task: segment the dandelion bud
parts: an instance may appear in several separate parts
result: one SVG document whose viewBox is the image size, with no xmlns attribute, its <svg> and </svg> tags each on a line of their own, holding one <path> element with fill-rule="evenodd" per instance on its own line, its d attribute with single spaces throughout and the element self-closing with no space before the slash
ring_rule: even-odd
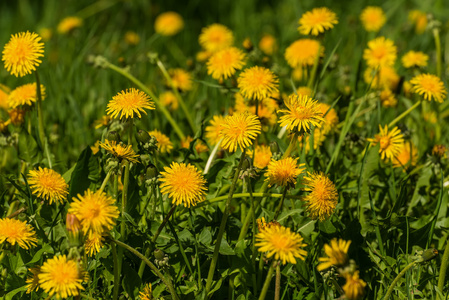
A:
<svg viewBox="0 0 449 300">
<path fill-rule="evenodd" d="M 424 262 L 429 261 L 437 257 L 438 255 L 438 250 L 434 248 L 432 248 L 424 251 L 421 257 L 422 261 L 420 262 Z"/>
<path fill-rule="evenodd" d="M 137 133 L 137 139 L 140 143 L 144 144 L 150 141 L 150 137 L 151 138 L 147 131 L 141 130 L 140 129 Z"/>
<path fill-rule="evenodd" d="M 157 260 L 161 260 L 164 259 L 165 255 L 165 254 L 162 250 L 158 249 L 155 249 L 154 251 L 154 255 Z"/>
<path fill-rule="evenodd" d="M 17 126 L 18 125 L 22 124 L 24 122 L 26 110 L 16 107 L 8 112 L 12 124 Z"/>
<path fill-rule="evenodd" d="M 153 164 L 150 164 L 147 169 L 146 172 L 146 178 L 148 179 L 152 179 L 157 177 L 158 173 L 157 169 L 156 168 Z"/>
<path fill-rule="evenodd" d="M 251 168 L 252 164 L 252 159 L 249 157 L 245 157 L 245 158 L 242 164 L 241 170 L 244 171 L 245 171 Z"/>
<path fill-rule="evenodd" d="M 279 147 L 276 141 L 272 141 L 270 144 L 270 149 L 273 154 L 278 153 L 279 151 Z"/>
<path fill-rule="evenodd" d="M 120 142 L 120 136 L 118 132 L 114 131 L 110 131 L 107 136 L 107 140 L 112 141 L 116 141 L 117 143 Z"/>
</svg>

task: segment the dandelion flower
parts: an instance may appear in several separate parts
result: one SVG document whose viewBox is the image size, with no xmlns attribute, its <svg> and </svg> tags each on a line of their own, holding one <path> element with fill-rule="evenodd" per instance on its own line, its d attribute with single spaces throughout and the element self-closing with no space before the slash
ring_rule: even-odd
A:
<svg viewBox="0 0 449 300">
<path fill-rule="evenodd" d="M 179 89 L 181 91 L 188 91 L 192 89 L 192 75 L 183 69 L 179 68 L 175 68 L 177 69 L 169 69 L 168 72 L 170 76 L 172 82 L 175 89 Z"/>
<path fill-rule="evenodd" d="M 253 163 L 254 167 L 261 169 L 265 168 L 269 164 L 271 160 L 272 154 L 270 147 L 271 146 L 261 145 L 257 145 L 255 148 L 254 159 Z M 249 156 L 252 157 L 253 153 L 250 153 Z"/>
<path fill-rule="evenodd" d="M 309 172 L 307 176 L 304 179 L 305 191 L 311 192 L 303 199 L 306 203 L 308 213 L 311 219 L 318 219 L 322 221 L 330 217 L 334 211 L 338 201 L 338 193 L 333 182 L 325 175 L 321 173 L 316 172 L 312 173 Z"/>
<path fill-rule="evenodd" d="M 287 109 L 278 110 L 278 113 L 284 114 L 280 117 L 279 122 L 281 126 L 287 126 L 287 129 L 294 130 L 298 132 L 305 131 L 309 131 L 311 126 L 321 127 L 321 122 L 325 121 L 323 120 L 323 114 L 320 110 L 317 101 L 307 96 L 290 95 L 288 99 L 285 102 Z"/>
<path fill-rule="evenodd" d="M 37 101 L 37 88 L 36 83 L 30 83 L 18 87 L 11 92 L 8 97 L 8 104 L 10 108 L 15 108 L 19 106 L 24 106 L 26 105 L 30 106 Z M 40 87 L 42 100 L 44 100 L 46 95 L 45 94 L 45 88 L 42 84 Z"/>
<path fill-rule="evenodd" d="M 263 67 L 256 66 L 246 69 L 239 75 L 238 80 L 238 87 L 242 95 L 247 98 L 251 99 L 256 98 L 258 99 L 267 98 L 278 91 L 278 83 L 279 81 L 275 74 L 268 69 Z"/>
<path fill-rule="evenodd" d="M 368 42 L 368 48 L 364 50 L 363 57 L 366 61 L 368 66 L 374 68 L 389 66 L 393 65 L 396 59 L 397 55 L 397 49 L 392 40 L 383 37 L 379 37 L 375 39 Z"/>
<path fill-rule="evenodd" d="M 122 119 L 123 117 L 128 118 L 128 117 L 133 118 L 135 113 L 139 119 L 141 117 L 141 112 L 146 113 L 145 109 L 155 109 L 154 103 L 150 101 L 149 96 L 145 94 L 145 93 L 134 88 L 124 91 L 120 92 L 109 101 L 106 112 L 114 118 Z"/>
<path fill-rule="evenodd" d="M 132 145 L 128 145 L 124 146 L 122 143 L 118 143 L 114 140 L 110 141 L 106 139 L 104 143 L 100 142 L 99 146 L 106 150 L 107 151 L 117 158 L 117 159 L 122 160 L 124 159 L 130 161 L 128 162 L 138 163 L 137 158 L 140 156 L 136 154 L 132 148 Z"/>
<path fill-rule="evenodd" d="M 298 28 L 299 32 L 304 35 L 308 35 L 310 34 L 316 36 L 325 31 L 333 28 L 335 24 L 339 24 L 335 13 L 325 7 L 315 8 L 303 14 L 298 23 L 300 25 Z"/>
<path fill-rule="evenodd" d="M 202 47 L 206 50 L 213 53 L 222 49 L 228 48 L 233 45 L 234 41 L 234 37 L 232 31 L 225 26 L 220 24 L 213 24 L 209 26 L 204 28 L 203 28 L 201 33 L 199 37 L 199 42 Z"/>
<path fill-rule="evenodd" d="M 83 277 L 78 265 L 74 260 L 67 259 L 65 255 L 60 256 L 56 256 L 52 259 L 48 259 L 42 266 L 38 275 L 40 287 L 51 296 L 55 295 L 57 299 L 70 297 L 79 295 L 79 291 L 84 289 L 81 284 L 83 280 Z"/>
<path fill-rule="evenodd" d="M 447 92 L 445 87 L 443 83 L 440 78 L 435 75 L 429 74 L 421 74 L 411 78 L 410 82 L 412 85 L 412 92 L 416 93 L 423 96 L 426 100 L 430 101 L 433 99 L 441 103 L 446 97 Z"/>
<path fill-rule="evenodd" d="M 279 107 L 276 100 L 272 98 L 264 98 L 258 101 L 258 116 L 262 124 L 267 124 L 272 125 L 276 124 L 277 117 L 275 112 Z M 236 93 L 235 96 L 236 100 L 234 108 L 238 112 L 243 113 L 248 112 L 254 114 L 256 113 L 256 108 L 255 104 L 250 106 L 248 102 L 240 93 Z"/>
<path fill-rule="evenodd" d="M 83 23 L 83 21 L 81 18 L 73 16 L 70 16 L 65 18 L 58 24 L 57 29 L 57 31 L 61 34 L 66 34 L 77 28 L 81 27 Z"/>
<path fill-rule="evenodd" d="M 275 37 L 269 34 L 265 34 L 260 40 L 259 43 L 259 47 L 262 52 L 266 55 L 271 56 L 277 51 L 278 45 L 277 47 L 277 42 Z"/>
<path fill-rule="evenodd" d="M 10 119 L 11 123 L 16 126 L 20 125 L 20 124 L 24 123 L 25 119 L 26 110 L 18 107 L 15 108 L 9 111 L 8 112 Z"/>
<path fill-rule="evenodd" d="M 226 117 L 220 134 L 223 138 L 222 144 L 223 148 L 227 149 L 231 152 L 235 152 L 239 146 L 242 151 L 248 147 L 252 144 L 252 140 L 254 140 L 261 131 L 261 126 L 260 122 L 256 116 L 252 114 L 246 113 L 236 113 L 231 116 Z"/>
<path fill-rule="evenodd" d="M 212 77 L 218 80 L 222 79 L 226 79 L 230 77 L 235 74 L 236 70 L 242 69 L 245 64 L 245 54 L 239 49 L 235 47 L 230 47 L 225 49 L 224 49 L 217 52 L 210 57 L 207 63 L 208 74 L 213 76 Z"/>
<path fill-rule="evenodd" d="M 38 167 L 38 170 L 30 170 L 28 176 L 28 182 L 32 191 L 32 193 L 43 199 L 47 200 L 51 204 L 55 202 L 63 203 L 63 199 L 64 200 L 68 194 L 68 185 L 60 174 L 56 172 L 51 169 Z"/>
<path fill-rule="evenodd" d="M 159 35 L 167 36 L 171 36 L 175 35 L 179 32 L 184 28 L 184 22 L 182 17 L 178 13 L 171 11 L 167 12 L 165 12 L 159 15 L 158 16 L 155 20 L 154 26 L 155 32 L 161 34 Z"/>
<path fill-rule="evenodd" d="M 148 283 L 148 284 L 144 286 L 143 291 L 141 291 L 139 292 L 139 296 L 141 300 L 152 300 L 154 299 L 152 293 L 152 287 L 151 283 Z"/>
<path fill-rule="evenodd" d="M 129 45 L 137 45 L 140 41 L 140 37 L 136 32 L 132 31 L 127 31 L 125 34 L 124 38 L 125 42 Z"/>
<path fill-rule="evenodd" d="M 418 158 L 418 151 L 416 147 L 411 142 L 407 142 L 400 145 L 398 153 L 393 159 L 393 167 L 397 168 L 400 167 L 405 168 L 406 170 L 409 165 L 414 166 L 416 165 Z"/>
<path fill-rule="evenodd" d="M 364 77 L 365 83 L 371 85 L 372 88 L 376 89 L 387 88 L 391 90 L 395 90 L 400 80 L 400 78 L 395 69 L 391 67 L 386 66 L 379 69 L 375 68 L 367 68 L 364 73 Z"/>
<path fill-rule="evenodd" d="M 409 14 L 409 19 L 414 25 L 415 23 L 415 32 L 418 34 L 422 34 L 426 30 L 428 23 L 427 15 L 426 13 L 419 10 L 411 10 Z"/>
<path fill-rule="evenodd" d="M 310 39 L 299 39 L 291 44 L 285 51 L 285 55 L 284 56 L 288 64 L 293 68 L 304 67 L 309 66 L 313 66 L 318 56 L 323 56 L 324 52 L 324 47 L 320 48 L 320 44 L 318 41 Z"/>
<path fill-rule="evenodd" d="M 195 142 L 195 143 L 194 147 L 198 154 L 205 152 L 206 152 L 210 149 L 200 140 L 198 138 Z M 181 147 L 184 148 L 189 149 L 190 147 L 190 145 L 193 140 L 194 139 L 190 136 L 188 136 L 182 140 L 181 143 Z"/>
<path fill-rule="evenodd" d="M 210 126 L 206 126 L 205 131 L 206 131 L 205 136 L 211 146 L 215 145 L 223 138 L 220 134 L 223 128 L 224 123 L 226 118 L 220 115 L 215 115 L 209 122 Z"/>
<path fill-rule="evenodd" d="M 102 115 L 101 118 L 94 121 L 93 126 L 96 128 L 94 129 L 98 129 L 102 127 L 106 127 L 110 124 L 112 120 L 111 116 L 106 115 Z"/>
<path fill-rule="evenodd" d="M 379 152 L 381 154 L 381 158 L 389 160 L 393 158 L 398 155 L 400 148 L 401 144 L 404 142 L 402 133 L 396 126 L 389 132 L 387 124 L 383 129 L 379 124 L 380 134 L 376 134 L 374 138 L 366 139 L 373 144 L 373 146 L 379 143 L 380 147 Z"/>
<path fill-rule="evenodd" d="M 271 160 L 269 164 L 268 163 L 268 168 L 265 174 L 266 179 L 264 180 L 269 182 L 269 186 L 274 184 L 278 186 L 289 187 L 294 187 L 296 183 L 298 177 L 305 169 L 305 164 L 298 164 L 298 159 L 296 158 L 289 157 L 279 160 Z"/>
<path fill-rule="evenodd" d="M 359 278 L 359 271 L 355 271 L 352 275 L 348 273 L 344 275 L 346 282 L 344 286 L 343 285 L 343 290 L 345 293 L 346 299 L 351 300 L 355 300 L 362 299 L 364 294 L 364 289 L 366 285 L 366 284 L 363 280 Z"/>
<path fill-rule="evenodd" d="M 337 240 L 338 239 L 332 239 L 330 245 L 326 244 L 324 246 L 324 251 L 328 257 L 323 257 L 318 259 L 320 263 L 317 268 L 318 271 L 322 271 L 327 269 L 333 266 L 345 266 L 348 262 L 348 255 L 347 255 L 351 241 L 346 241 L 341 239 Z"/>
<path fill-rule="evenodd" d="M 304 261 L 307 253 L 303 248 L 307 245 L 303 242 L 303 238 L 297 233 L 293 232 L 288 228 L 281 226 L 271 226 L 265 228 L 256 235 L 256 244 L 259 252 L 267 252 L 266 257 L 270 258 L 274 256 L 275 260 L 280 260 L 284 265 L 288 262 L 296 265 L 296 257 Z"/>
<path fill-rule="evenodd" d="M 429 56 L 424 53 L 420 51 L 408 51 L 402 58 L 402 63 L 405 68 L 420 67 L 426 67 Z"/>
<path fill-rule="evenodd" d="M 2 61 L 4 61 L 5 67 L 8 72 L 17 77 L 22 77 L 35 71 L 37 66 L 42 62 L 39 58 L 43 56 L 43 49 L 44 45 L 41 41 L 41 37 L 35 33 L 26 32 L 22 32 L 15 35 L 12 35 L 10 41 L 6 44 L 2 53 Z"/>
<path fill-rule="evenodd" d="M 67 213 L 73 214 L 78 218 L 81 224 L 84 234 L 86 234 L 90 231 L 100 233 L 111 230 L 115 224 L 115 220 L 119 214 L 118 208 L 115 204 L 116 200 L 99 190 L 94 193 L 89 189 L 87 189 L 82 197 L 79 193 L 73 200 Z"/>
<path fill-rule="evenodd" d="M 32 276 L 28 277 L 26 280 L 27 286 L 26 284 L 27 291 L 26 293 L 28 294 L 34 291 L 38 291 L 39 289 L 39 281 L 38 274 L 40 274 L 40 266 L 39 266 L 37 267 L 36 267 L 28 269 L 32 274 Z"/>
<path fill-rule="evenodd" d="M 195 166 L 189 164 L 173 162 L 169 167 L 164 167 L 164 171 L 160 173 L 162 177 L 159 179 L 162 183 L 160 187 L 162 194 L 167 194 L 172 199 L 174 204 L 178 205 L 182 204 L 186 207 L 194 206 L 205 199 L 207 189 L 205 186 L 206 181 L 199 170 L 197 170 Z"/>
<path fill-rule="evenodd" d="M 147 133 L 150 133 L 148 134 L 155 137 L 157 141 L 157 145 L 158 149 L 161 153 L 170 153 L 173 148 L 173 144 L 170 140 L 168 136 L 157 130 L 154 130 Z"/>
<path fill-rule="evenodd" d="M 380 92 L 380 101 L 382 102 L 382 106 L 387 107 L 395 107 L 397 104 L 397 100 L 394 94 L 390 89 L 386 88 Z"/>
<path fill-rule="evenodd" d="M 100 250 L 102 248 L 104 239 L 101 232 L 100 233 L 90 231 L 92 232 L 89 232 L 88 236 L 85 242 L 85 251 L 87 255 L 92 257 L 93 256 L 97 254 Z"/>
<path fill-rule="evenodd" d="M 161 104 L 167 107 L 171 110 L 173 111 L 178 109 L 179 105 L 178 99 L 175 94 L 171 91 L 167 91 L 160 94 L 159 99 Z"/>
<path fill-rule="evenodd" d="M 36 237 L 36 234 L 32 226 L 23 221 L 7 218 L 3 218 L 5 219 L 0 219 L 0 244 L 2 244 L 6 241 L 13 246 L 17 243 L 21 248 L 26 249 L 36 246 L 38 241 Z"/>
<path fill-rule="evenodd" d="M 385 23 L 386 21 L 386 17 L 384 12 L 381 7 L 373 6 L 369 6 L 365 8 L 364 8 L 360 16 L 360 19 L 365 30 L 369 32 L 378 32 Z"/>
</svg>

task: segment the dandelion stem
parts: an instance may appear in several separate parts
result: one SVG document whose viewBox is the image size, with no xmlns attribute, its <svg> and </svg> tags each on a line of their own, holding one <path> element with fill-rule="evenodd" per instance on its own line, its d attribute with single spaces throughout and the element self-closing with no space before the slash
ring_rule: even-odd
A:
<svg viewBox="0 0 449 300">
<path fill-rule="evenodd" d="M 283 155 L 282 157 L 283 159 L 289 157 L 291 153 L 294 149 L 296 145 L 297 138 L 297 134 L 294 134 L 287 149 Z"/>
<path fill-rule="evenodd" d="M 266 296 L 271 280 L 272 274 L 273 276 L 274 269 L 273 265 L 271 265 L 269 270 L 264 284 L 260 295 L 258 299 L 260 300 L 264 300 Z"/>
<path fill-rule="evenodd" d="M 417 262 L 418 261 L 413 261 L 404 268 L 396 277 L 391 284 L 385 295 L 384 300 L 388 300 L 393 291 L 395 286 L 397 283 L 403 276 L 406 272 L 408 270 L 414 266 Z"/>
<path fill-rule="evenodd" d="M 41 89 L 40 78 L 37 70 L 35 71 L 36 83 L 37 107 L 38 121 L 38 130 L 40 143 L 47 157 L 49 168 L 52 169 L 52 164 L 47 142 L 44 129 L 43 111 L 42 108 L 42 94 Z"/>
<path fill-rule="evenodd" d="M 203 175 L 206 175 L 208 172 L 217 153 L 223 139 L 219 139 L 221 140 L 216 144 L 211 153 L 208 159 L 205 167 L 203 173 Z"/>
<path fill-rule="evenodd" d="M 105 188 L 109 180 L 111 175 L 112 175 L 112 170 L 110 170 L 106 175 L 105 179 L 104 179 L 102 184 L 100 188 L 100 192 L 104 192 L 103 191 Z"/>
<path fill-rule="evenodd" d="M 211 263 L 209 270 L 205 289 L 207 297 L 210 297 L 209 293 L 212 285 L 213 277 L 215 270 L 219 254 L 220 247 L 223 236 L 225 229 L 227 219 L 229 214 L 229 210 L 231 202 L 236 185 L 243 162 L 244 161 L 246 152 L 245 153 L 245 149 L 242 154 L 232 182 L 226 203 L 217 238 Z"/>
<path fill-rule="evenodd" d="M 412 106 L 400 115 L 393 120 L 393 121 L 388 124 L 389 129 L 390 128 L 398 122 L 407 115 L 413 110 L 421 104 L 422 100 L 420 100 L 417 102 Z"/>
<path fill-rule="evenodd" d="M 449 237 L 447 241 L 446 240 L 446 245 L 444 253 L 442 259 L 439 274 L 438 284 L 438 288 L 442 294 L 445 282 L 445 278 L 449 260 Z M 439 295 L 438 298 L 439 299 L 440 299 Z"/>
<path fill-rule="evenodd" d="M 314 84 L 317 72 L 319 62 L 320 58 L 320 55 L 322 48 L 321 42 L 319 42 L 319 45 L 316 58 L 315 59 L 311 74 L 311 75 L 308 82 L 308 88 L 312 89 L 312 88 Z"/>
<path fill-rule="evenodd" d="M 437 76 L 441 78 L 442 70 L 442 66 L 441 43 L 439 33 L 439 29 L 434 27 L 432 31 L 434 36 L 435 41 L 437 64 Z"/>
<path fill-rule="evenodd" d="M 156 241 L 158 237 L 162 231 L 169 219 L 174 212 L 177 206 L 174 203 L 170 211 L 168 212 L 163 221 L 157 230 L 155 234 L 152 239 L 152 240 L 153 245 Z"/>
<path fill-rule="evenodd" d="M 119 285 L 120 287 L 119 280 L 119 271 L 117 257 L 117 253 L 115 245 L 115 243 L 111 242 L 111 247 L 113 259 L 114 269 L 114 281 L 113 296 L 113 300 L 117 300 L 118 299 Z"/>
<path fill-rule="evenodd" d="M 285 187 L 283 192 L 282 197 L 277 208 L 275 212 L 274 219 L 276 220 L 279 215 L 280 212 L 282 208 L 284 202 L 285 196 L 287 192 L 287 187 Z"/>
<path fill-rule="evenodd" d="M 281 278 L 280 265 L 281 264 L 277 263 L 276 269 L 276 273 L 275 290 L 275 300 L 279 300 L 280 296 L 280 286 Z"/>
<path fill-rule="evenodd" d="M 250 205 L 251 210 L 253 230 L 252 239 L 252 265 L 255 266 L 256 264 L 256 260 L 257 252 L 255 246 L 256 225 L 255 211 L 254 198 L 253 196 L 251 182 L 250 177 L 248 177 L 248 183 L 247 181 L 249 196 L 250 194 L 251 207 Z M 257 280 L 256 273 L 255 271 L 252 275 L 253 287 L 254 291 L 253 292 L 255 298 L 257 295 Z"/>
</svg>

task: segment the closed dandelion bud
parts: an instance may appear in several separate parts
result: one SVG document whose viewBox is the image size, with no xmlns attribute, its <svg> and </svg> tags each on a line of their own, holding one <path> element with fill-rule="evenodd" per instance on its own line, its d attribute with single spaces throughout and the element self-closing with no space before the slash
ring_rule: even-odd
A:
<svg viewBox="0 0 449 300">
<path fill-rule="evenodd" d="M 156 168 L 153 164 L 150 164 L 147 169 L 146 172 L 146 179 L 148 179 L 148 180 L 157 178 L 158 174 L 158 172 Z"/>
<path fill-rule="evenodd" d="M 154 251 L 154 255 L 156 260 L 163 260 L 165 256 L 165 254 L 162 250 L 158 249 L 155 249 Z"/>
<path fill-rule="evenodd" d="M 110 131 L 107 136 L 107 140 L 112 141 L 120 142 L 120 136 L 118 132 L 114 131 Z"/>
<path fill-rule="evenodd" d="M 432 248 L 424 251 L 421 257 L 421 262 L 424 262 L 429 261 L 437 257 L 438 255 L 438 250 L 434 248 Z"/>
<path fill-rule="evenodd" d="M 270 144 L 270 149 L 273 155 L 274 154 L 275 154 L 279 152 L 279 147 L 277 142 L 276 141 L 272 141 Z"/>
<path fill-rule="evenodd" d="M 143 130 L 139 130 L 137 133 L 137 139 L 140 143 L 144 144 L 150 141 L 151 137 L 148 133 L 148 132 Z"/>
<path fill-rule="evenodd" d="M 241 170 L 244 171 L 245 171 L 251 168 L 252 164 L 252 159 L 249 157 L 245 157 L 245 158 L 242 164 Z"/>
</svg>

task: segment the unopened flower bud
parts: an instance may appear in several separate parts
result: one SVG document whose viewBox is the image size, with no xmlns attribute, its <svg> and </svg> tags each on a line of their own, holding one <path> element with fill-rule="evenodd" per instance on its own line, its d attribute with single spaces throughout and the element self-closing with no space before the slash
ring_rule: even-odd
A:
<svg viewBox="0 0 449 300">
<path fill-rule="evenodd" d="M 270 144 L 270 149 L 273 155 L 274 154 L 279 152 L 279 147 L 276 141 L 272 141 Z"/>
<path fill-rule="evenodd" d="M 137 139 L 140 143 L 144 144 L 150 141 L 150 137 L 151 138 L 147 131 L 141 130 L 140 129 L 137 133 Z"/>
<path fill-rule="evenodd" d="M 120 136 L 118 132 L 114 131 L 110 131 L 107 135 L 107 140 L 112 141 L 116 141 L 118 144 L 120 141 Z"/>
<path fill-rule="evenodd" d="M 146 179 L 153 179 L 157 177 L 158 173 L 158 172 L 156 168 L 153 164 L 151 164 L 147 167 L 146 174 Z"/>
<path fill-rule="evenodd" d="M 423 263 L 424 262 L 434 259 L 438 256 L 438 250 L 434 248 L 432 248 L 424 251 L 421 257 Z"/>
<path fill-rule="evenodd" d="M 155 259 L 160 260 L 164 259 L 165 255 L 165 254 L 162 250 L 158 249 L 155 249 L 154 252 Z"/>
</svg>

